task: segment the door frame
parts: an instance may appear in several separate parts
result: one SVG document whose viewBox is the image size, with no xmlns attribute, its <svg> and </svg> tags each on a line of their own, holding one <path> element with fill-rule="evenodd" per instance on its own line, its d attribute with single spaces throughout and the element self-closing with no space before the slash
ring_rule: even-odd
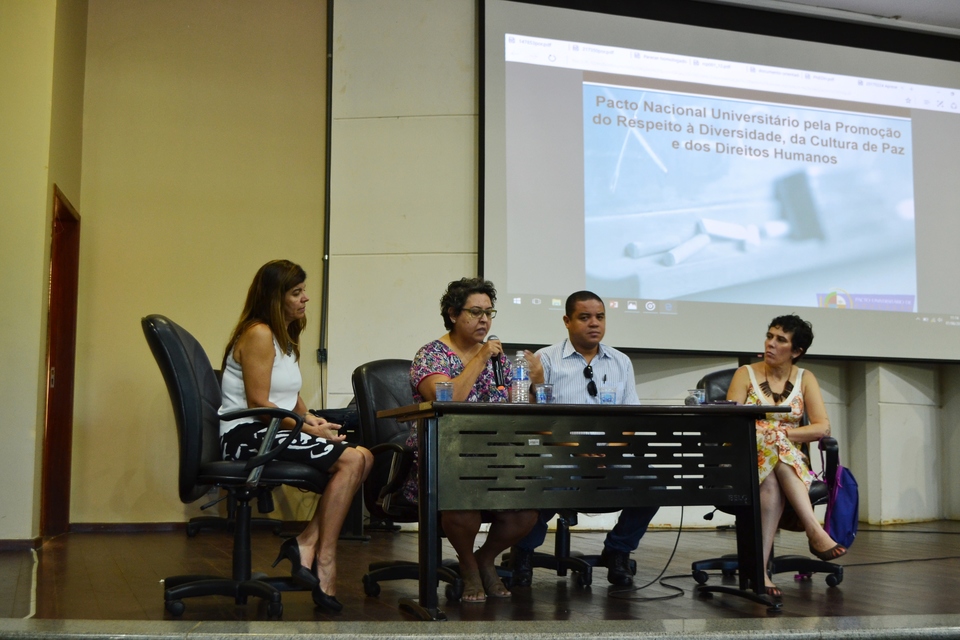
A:
<svg viewBox="0 0 960 640">
<path fill-rule="evenodd" d="M 51 537 L 69 531 L 72 449 L 73 403 L 74 391 L 80 235 L 80 215 L 58 187 L 54 184 L 49 273 L 46 378 L 46 398 L 44 418 L 41 496 L 40 536 Z"/>
</svg>

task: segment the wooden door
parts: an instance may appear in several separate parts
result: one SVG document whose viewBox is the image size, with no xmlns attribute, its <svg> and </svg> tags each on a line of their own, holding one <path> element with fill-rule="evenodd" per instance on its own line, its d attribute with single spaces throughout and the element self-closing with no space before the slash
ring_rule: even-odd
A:
<svg viewBox="0 0 960 640">
<path fill-rule="evenodd" d="M 54 185 L 51 258 L 49 276 L 47 371 L 47 385 L 44 430 L 40 532 L 43 537 L 54 536 L 69 531 L 72 443 L 72 428 L 75 358 L 80 226 L 80 216 L 56 185 Z"/>
</svg>

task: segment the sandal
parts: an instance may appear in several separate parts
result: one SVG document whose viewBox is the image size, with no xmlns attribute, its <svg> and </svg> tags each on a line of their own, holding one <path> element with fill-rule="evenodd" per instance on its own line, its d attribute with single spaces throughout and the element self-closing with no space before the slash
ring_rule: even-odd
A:
<svg viewBox="0 0 960 640">
<path fill-rule="evenodd" d="M 480 575 L 484 590 L 488 597 L 497 598 L 509 598 L 513 595 L 506 587 L 494 568 L 489 570 L 492 574 L 481 569 Z"/>
<path fill-rule="evenodd" d="M 828 550 L 821 552 L 814 550 L 812 543 L 808 545 L 811 553 L 821 560 L 827 562 L 835 560 L 845 555 L 848 550 L 840 544 L 836 544 Z"/>
<path fill-rule="evenodd" d="M 478 571 L 473 573 L 465 573 L 461 575 L 463 582 L 463 592 L 461 596 L 461 601 L 465 603 L 483 603 L 486 599 L 486 594 L 481 576 Z"/>
<path fill-rule="evenodd" d="M 765 586 L 764 589 L 765 594 L 777 600 L 782 600 L 782 592 L 780 588 L 776 586 Z"/>
</svg>

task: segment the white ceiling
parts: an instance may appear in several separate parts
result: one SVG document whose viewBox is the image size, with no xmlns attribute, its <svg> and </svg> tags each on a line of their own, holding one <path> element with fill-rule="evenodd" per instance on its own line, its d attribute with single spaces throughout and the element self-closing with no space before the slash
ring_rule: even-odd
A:
<svg viewBox="0 0 960 640">
<path fill-rule="evenodd" d="M 960 0 L 708 0 L 721 3 L 753 6 L 766 9 L 864 22 L 870 24 L 892 26 L 913 30 L 927 31 L 960 37 Z"/>
</svg>

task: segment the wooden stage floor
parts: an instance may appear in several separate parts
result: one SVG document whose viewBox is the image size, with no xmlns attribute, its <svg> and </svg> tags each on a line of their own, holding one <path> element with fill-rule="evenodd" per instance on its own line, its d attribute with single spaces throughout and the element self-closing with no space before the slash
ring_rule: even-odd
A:
<svg viewBox="0 0 960 640">
<path fill-rule="evenodd" d="M 616 593 L 607 583 L 605 568 L 595 570 L 593 587 L 585 589 L 544 569 L 535 570 L 533 587 L 517 588 L 511 600 L 489 600 L 482 604 L 447 602 L 441 589 L 440 603 L 450 621 L 576 623 L 578 628 L 603 620 L 625 621 L 790 619 L 827 618 L 864 619 L 879 616 L 950 616 L 960 614 L 960 521 L 940 521 L 892 526 L 864 526 L 849 554 L 840 561 L 845 567 L 844 581 L 836 588 L 826 587 L 823 574 L 801 582 L 786 574 L 774 578 L 784 591 L 783 612 L 772 614 L 763 606 L 730 595 L 696 596 L 689 569 L 691 561 L 735 551 L 735 533 L 731 530 L 700 529 L 648 531 L 634 557 L 638 563 L 637 585 L 649 583 L 665 569 L 665 583 L 681 589 L 679 593 L 656 583 L 638 591 Z M 231 536 L 225 533 L 203 532 L 191 539 L 181 531 L 157 533 L 72 533 L 48 540 L 39 551 L 0 552 L 0 619 L 148 621 L 173 620 L 163 607 L 161 578 L 182 573 L 230 574 Z M 315 610 L 308 592 L 283 593 L 283 621 L 389 622 L 397 632 L 419 626 L 397 607 L 398 598 L 418 596 L 415 581 L 383 582 L 380 597 L 365 597 L 360 580 L 369 561 L 417 558 L 416 533 L 373 532 L 368 542 L 340 541 L 338 595 L 345 608 L 341 615 L 329 615 Z M 187 599 L 184 621 L 266 621 L 265 607 L 256 598 L 239 607 L 228 597 Z M 270 569 L 281 539 L 265 531 L 254 531 L 253 570 L 280 575 L 286 564 Z M 802 533 L 781 532 L 777 540 L 777 553 L 805 553 L 806 540 Z M 603 533 L 574 533 L 573 549 L 596 554 L 602 548 Z M 711 577 L 710 583 L 721 582 L 720 574 Z M 552 534 L 543 549 L 552 547 Z M 445 558 L 453 552 L 445 546 Z"/>
</svg>

